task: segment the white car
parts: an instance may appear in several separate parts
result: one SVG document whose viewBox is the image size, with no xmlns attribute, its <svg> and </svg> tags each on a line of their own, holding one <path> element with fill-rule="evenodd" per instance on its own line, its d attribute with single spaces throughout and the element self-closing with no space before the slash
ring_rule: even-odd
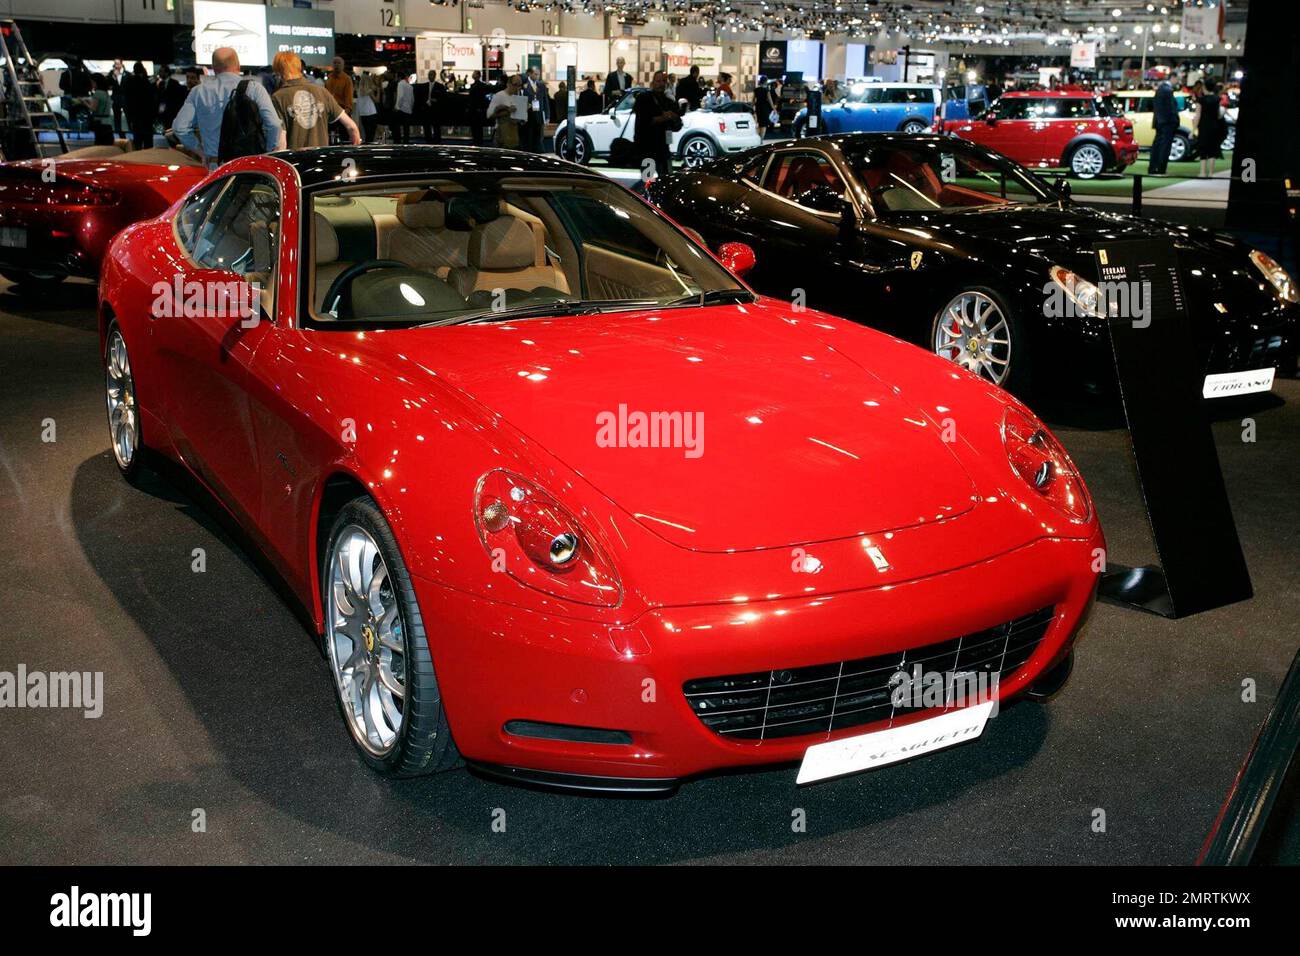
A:
<svg viewBox="0 0 1300 956">
<path fill-rule="evenodd" d="M 673 155 L 681 159 L 687 168 L 693 168 L 729 153 L 735 153 L 759 146 L 761 141 L 754 115 L 747 105 L 730 103 L 718 109 L 689 111 L 682 116 L 683 128 L 672 134 L 670 145 Z M 568 156 L 567 120 L 560 123 L 555 134 L 555 148 L 557 154 L 583 164 L 589 163 L 593 157 L 607 157 L 614 139 L 619 138 L 633 139 L 636 120 L 632 110 L 635 98 L 644 88 L 633 88 L 613 107 L 603 112 L 576 118 L 577 134 L 573 157 Z"/>
</svg>

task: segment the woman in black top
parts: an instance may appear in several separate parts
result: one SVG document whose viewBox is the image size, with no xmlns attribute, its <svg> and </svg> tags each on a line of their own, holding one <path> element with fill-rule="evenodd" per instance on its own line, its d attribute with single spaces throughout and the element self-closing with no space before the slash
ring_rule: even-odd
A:
<svg viewBox="0 0 1300 956">
<path fill-rule="evenodd" d="M 773 108 L 772 97 L 765 77 L 759 76 L 756 84 L 754 105 L 758 130 L 761 139 L 766 137 L 767 128 L 770 124 L 770 114 Z"/>
<path fill-rule="evenodd" d="M 158 116 L 158 102 L 155 87 L 142 63 L 137 61 L 134 65 L 131 75 L 123 81 L 123 88 L 127 118 L 136 151 L 153 146 L 154 126 Z"/>
<path fill-rule="evenodd" d="M 1215 159 L 1222 158 L 1221 146 L 1224 138 L 1225 130 L 1220 113 L 1220 101 L 1216 84 L 1207 80 L 1204 85 L 1205 93 L 1197 98 L 1198 111 L 1197 132 L 1197 155 L 1200 162 L 1200 175 L 1205 178 L 1214 174 Z"/>
</svg>

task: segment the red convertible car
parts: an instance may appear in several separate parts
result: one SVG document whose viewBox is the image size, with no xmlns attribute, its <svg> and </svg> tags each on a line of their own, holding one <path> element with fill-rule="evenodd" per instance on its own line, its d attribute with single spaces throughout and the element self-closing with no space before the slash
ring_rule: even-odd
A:
<svg viewBox="0 0 1300 956">
<path fill-rule="evenodd" d="M 1083 482 L 1059 442 L 1011 395 L 940 358 L 850 322 L 756 295 L 735 277 L 753 253 L 733 243 L 716 257 L 643 201 L 605 178 L 551 157 L 457 147 L 345 148 L 250 157 L 226 164 L 161 217 L 130 227 L 111 244 L 100 284 L 100 313 L 112 453 L 128 479 L 139 473 L 146 450 L 182 464 L 247 531 L 315 622 L 346 727 L 364 759 L 378 771 L 405 776 L 467 763 L 502 777 L 594 790 L 663 791 L 708 770 L 803 760 L 800 782 L 850 773 L 976 738 L 999 699 L 1052 692 L 1069 673 L 1074 640 L 1094 600 L 1103 537 Z M 980 699 L 953 694 L 957 678 L 988 682 Z"/>
<path fill-rule="evenodd" d="M 27 289 L 57 283 L 70 276 L 97 278 L 104 253 L 111 239 L 127 225 L 160 214 L 208 174 L 204 165 L 174 149 L 152 149 L 126 153 L 114 146 L 95 146 L 73 151 L 62 157 L 19 161 L 0 165 L 0 274 Z"/>
</svg>

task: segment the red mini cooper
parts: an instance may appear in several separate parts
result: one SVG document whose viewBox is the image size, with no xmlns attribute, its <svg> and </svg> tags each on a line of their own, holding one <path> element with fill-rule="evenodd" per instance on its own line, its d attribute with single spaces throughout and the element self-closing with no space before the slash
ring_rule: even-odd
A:
<svg viewBox="0 0 1300 956">
<path fill-rule="evenodd" d="M 1005 92 L 982 117 L 945 123 L 941 131 L 981 144 L 1025 165 L 1049 168 L 1067 168 L 1078 178 L 1091 178 L 1107 170 L 1119 171 L 1136 161 L 1139 147 L 1133 136 L 1132 123 L 1095 93 L 1081 91 Z"/>
</svg>

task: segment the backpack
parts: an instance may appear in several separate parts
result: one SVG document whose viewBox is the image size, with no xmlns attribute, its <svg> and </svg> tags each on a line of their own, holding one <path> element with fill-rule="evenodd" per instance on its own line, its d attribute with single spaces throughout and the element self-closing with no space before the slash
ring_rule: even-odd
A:
<svg viewBox="0 0 1300 956">
<path fill-rule="evenodd" d="M 240 81 L 224 108 L 221 127 L 218 158 L 221 163 L 243 156 L 265 153 L 265 137 L 261 116 L 257 107 L 246 94 L 246 89 L 251 80 L 245 79 Z"/>
</svg>

